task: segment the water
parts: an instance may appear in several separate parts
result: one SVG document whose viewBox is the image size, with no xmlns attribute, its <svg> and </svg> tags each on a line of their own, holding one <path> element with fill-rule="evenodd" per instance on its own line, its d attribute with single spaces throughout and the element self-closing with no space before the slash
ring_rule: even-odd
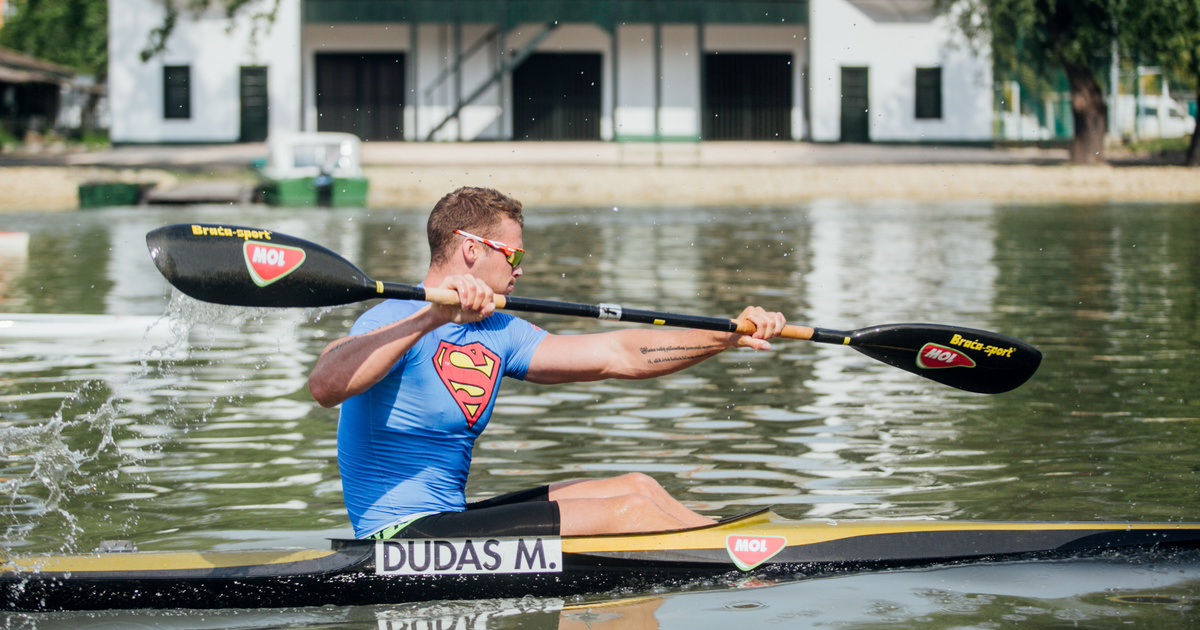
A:
<svg viewBox="0 0 1200 630">
<path fill-rule="evenodd" d="M 529 208 L 524 241 L 529 251 L 517 295 L 709 315 L 734 315 L 748 302 L 783 311 L 793 323 L 845 329 L 912 320 L 985 328 L 1026 339 L 1046 353 L 1040 372 L 1021 389 L 999 396 L 970 395 L 890 368 L 844 348 L 780 341 L 770 353 L 730 352 L 693 369 L 658 380 L 546 387 L 507 381 L 491 425 L 478 445 L 468 494 L 478 497 L 565 479 L 643 470 L 702 512 L 716 516 L 772 504 L 785 517 L 828 519 L 891 518 L 1038 520 L 1197 520 L 1200 414 L 1193 375 L 1200 366 L 1200 207 L 872 203 L 825 202 L 782 208 L 671 209 Z M 325 545 L 325 537 L 348 535 L 335 459 L 336 412 L 319 408 L 306 394 L 305 379 L 322 346 L 344 334 L 364 305 L 315 310 L 222 309 L 172 295 L 145 253 L 144 234 L 167 222 L 204 221 L 267 227 L 322 243 L 350 258 L 375 278 L 415 283 L 427 266 L 423 211 L 302 211 L 260 208 L 193 207 L 3 215 L 0 230 L 26 232 L 29 242 L 0 238 L 0 523 L 9 553 L 92 549 L 102 540 L 130 538 L 143 550 Z M 680 627 L 715 624 L 957 627 L 1195 625 L 1200 563 L 1188 557 L 1144 557 L 1132 564 L 1102 561 L 945 568 L 774 584 L 708 585 L 570 600 L 493 601 L 340 609 L 3 616 L 8 627 L 92 625 L 166 627 L 601 627 Z M 534 315 L 533 322 L 561 335 L 612 329 L 626 325 Z"/>
</svg>

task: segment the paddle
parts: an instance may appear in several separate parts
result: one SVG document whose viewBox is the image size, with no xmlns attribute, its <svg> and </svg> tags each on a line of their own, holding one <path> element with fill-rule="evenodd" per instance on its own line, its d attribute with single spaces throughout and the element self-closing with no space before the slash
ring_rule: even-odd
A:
<svg viewBox="0 0 1200 630">
<path fill-rule="evenodd" d="M 180 291 L 199 300 L 228 305 L 258 307 L 324 307 L 381 298 L 430 301 L 445 304 L 458 303 L 455 291 L 372 280 L 345 258 L 317 244 L 269 230 L 208 224 L 175 224 L 148 232 L 147 243 L 152 259 L 165 278 Z M 964 391 L 992 394 L 1010 391 L 1028 380 L 1040 365 L 1041 351 L 1021 340 L 987 331 L 945 325 L 906 323 L 844 331 L 788 325 L 781 337 L 831 344 L 845 345 L 886 364 Z M 752 333 L 755 327 L 749 322 L 626 308 L 612 304 L 594 305 L 495 295 L 496 307 L 510 310 L 729 332 Z"/>
</svg>

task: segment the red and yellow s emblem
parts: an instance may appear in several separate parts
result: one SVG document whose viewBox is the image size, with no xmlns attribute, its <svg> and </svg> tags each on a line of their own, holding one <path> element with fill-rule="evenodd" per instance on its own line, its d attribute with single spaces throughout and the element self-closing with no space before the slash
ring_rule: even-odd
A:
<svg viewBox="0 0 1200 630">
<path fill-rule="evenodd" d="M 435 369 L 444 384 L 465 415 L 468 427 L 472 427 L 481 416 L 494 394 L 500 371 L 500 361 L 498 356 L 478 342 L 460 346 L 442 341 L 433 359 Z"/>
</svg>

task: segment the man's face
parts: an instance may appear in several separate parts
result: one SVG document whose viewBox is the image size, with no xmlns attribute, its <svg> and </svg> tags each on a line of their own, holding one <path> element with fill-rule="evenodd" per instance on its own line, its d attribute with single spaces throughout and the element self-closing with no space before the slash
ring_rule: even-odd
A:
<svg viewBox="0 0 1200 630">
<path fill-rule="evenodd" d="M 477 243 L 480 258 L 476 268 L 472 270 L 472 274 L 484 280 L 496 292 L 507 295 L 512 293 L 515 288 L 515 280 L 524 273 L 520 264 L 515 269 L 508 263 L 506 254 L 502 251 L 489 246 L 483 243 Z M 510 219 L 503 219 L 496 237 L 484 236 L 507 245 L 523 249 L 522 232 L 522 227 Z"/>
</svg>

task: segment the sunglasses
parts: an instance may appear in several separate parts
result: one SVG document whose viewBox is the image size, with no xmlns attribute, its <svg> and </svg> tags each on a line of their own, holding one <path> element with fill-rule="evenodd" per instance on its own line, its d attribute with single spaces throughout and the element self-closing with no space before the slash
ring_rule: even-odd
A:
<svg viewBox="0 0 1200 630">
<path fill-rule="evenodd" d="M 466 232 L 462 230 L 455 230 L 455 234 L 477 241 L 502 252 L 506 255 L 506 260 L 514 269 L 520 265 L 525 254 L 525 250 L 507 245 L 501 242 L 480 237 Z"/>
</svg>

